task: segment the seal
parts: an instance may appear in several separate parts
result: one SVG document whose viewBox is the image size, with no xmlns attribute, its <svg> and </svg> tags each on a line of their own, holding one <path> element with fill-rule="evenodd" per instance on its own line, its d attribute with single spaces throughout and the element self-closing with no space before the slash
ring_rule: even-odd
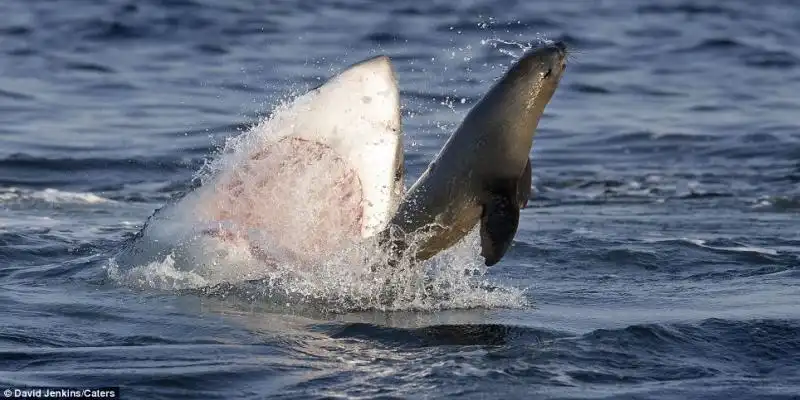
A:
<svg viewBox="0 0 800 400">
<path fill-rule="evenodd" d="M 255 260 L 259 263 L 311 265 L 353 243 L 374 235 L 385 227 L 399 203 L 403 188 L 403 153 L 399 91 L 390 58 L 377 56 L 350 66 L 317 87 L 276 109 L 271 116 L 240 136 L 231 139 L 222 153 L 212 163 L 211 172 L 201 185 L 153 214 L 142 229 L 124 248 L 116 258 L 118 265 L 140 266 L 152 262 L 161 262 L 169 255 L 177 265 L 212 275 L 227 276 L 231 274 L 219 270 Z"/>
<path fill-rule="evenodd" d="M 518 228 L 520 209 L 526 205 L 531 192 L 531 166 L 529 156 L 535 131 L 546 106 L 555 92 L 566 66 L 567 46 L 561 42 L 546 42 L 541 46 L 527 51 L 468 113 L 465 118 L 421 176 L 405 195 L 388 227 L 380 233 L 380 239 L 397 257 L 410 254 L 413 260 L 422 261 L 455 244 L 480 223 L 481 254 L 487 266 L 495 265 L 506 253 Z"/>
</svg>

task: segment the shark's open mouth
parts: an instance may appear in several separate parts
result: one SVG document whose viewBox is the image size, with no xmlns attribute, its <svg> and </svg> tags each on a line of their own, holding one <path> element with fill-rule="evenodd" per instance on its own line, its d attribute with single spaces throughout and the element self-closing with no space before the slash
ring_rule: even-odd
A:
<svg viewBox="0 0 800 400">
<path fill-rule="evenodd" d="M 360 237 L 363 214 L 363 195 L 361 182 L 354 168 L 330 147 L 321 143 L 293 137 L 286 137 L 268 145 L 251 155 L 240 167 L 220 176 L 207 214 L 214 221 L 226 223 L 210 233 L 223 240 L 232 241 L 254 231 L 269 238 L 269 244 L 289 251 L 297 258 L 309 260 L 317 259 Z"/>
</svg>

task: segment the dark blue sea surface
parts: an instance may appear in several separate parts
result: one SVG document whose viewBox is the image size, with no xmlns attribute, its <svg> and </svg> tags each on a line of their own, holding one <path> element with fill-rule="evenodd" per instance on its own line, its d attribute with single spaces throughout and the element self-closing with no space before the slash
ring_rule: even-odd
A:
<svg viewBox="0 0 800 400">
<path fill-rule="evenodd" d="M 800 399 L 800 6 L 791 0 L 516 1 L 512 0 L 427 1 L 331 0 L 314 1 L 100 0 L 51 1 L 3 0 L 0 4 L 0 388 L 38 385 L 121 386 L 124 398 L 459 398 Z M 573 51 L 566 73 L 541 122 L 532 151 L 534 191 L 509 254 L 480 278 L 514 300 L 500 305 L 490 289 L 475 291 L 467 306 L 445 301 L 383 309 L 354 304 L 335 312 L 258 295 L 259 283 L 219 285 L 205 291 L 126 285 L 109 274 L 110 260 L 155 210 L 193 185 L 194 175 L 227 139 L 244 131 L 283 100 L 314 86 L 345 66 L 380 53 L 392 57 L 402 92 L 406 161 L 409 183 L 422 172 L 463 116 L 521 51 L 519 46 L 542 38 L 565 40 Z"/>
</svg>

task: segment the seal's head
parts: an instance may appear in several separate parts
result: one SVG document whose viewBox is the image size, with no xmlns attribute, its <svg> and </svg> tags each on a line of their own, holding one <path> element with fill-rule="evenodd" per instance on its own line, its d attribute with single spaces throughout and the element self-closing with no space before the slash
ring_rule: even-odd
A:
<svg viewBox="0 0 800 400">
<path fill-rule="evenodd" d="M 509 70 L 506 75 L 508 82 L 516 88 L 527 92 L 523 97 L 528 98 L 527 107 L 542 111 L 553 95 L 566 67 L 567 49 L 565 44 L 560 41 L 547 41 L 540 46 L 526 52 Z"/>
</svg>

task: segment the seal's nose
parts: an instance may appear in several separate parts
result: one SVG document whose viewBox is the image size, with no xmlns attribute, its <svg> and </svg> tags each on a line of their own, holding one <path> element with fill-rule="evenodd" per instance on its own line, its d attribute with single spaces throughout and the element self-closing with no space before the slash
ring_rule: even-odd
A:
<svg viewBox="0 0 800 400">
<path fill-rule="evenodd" d="M 554 48 L 555 47 L 562 53 L 566 53 L 567 49 L 566 44 L 562 41 L 558 41 L 553 44 Z"/>
</svg>

